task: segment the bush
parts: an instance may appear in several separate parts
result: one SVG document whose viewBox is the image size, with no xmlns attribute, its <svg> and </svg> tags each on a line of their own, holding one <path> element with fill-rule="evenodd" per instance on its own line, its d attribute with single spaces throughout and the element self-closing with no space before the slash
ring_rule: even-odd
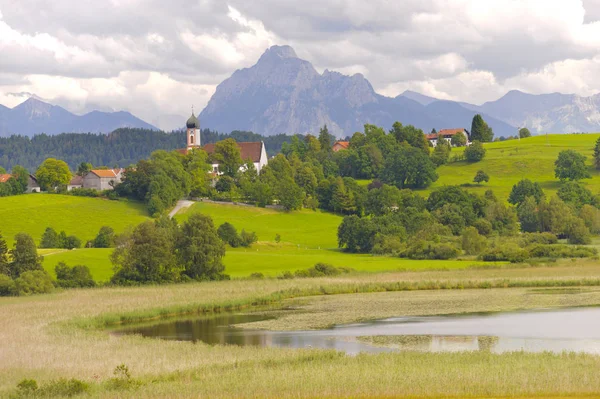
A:
<svg viewBox="0 0 600 399">
<path fill-rule="evenodd" d="M 241 243 L 240 237 L 238 236 L 237 231 L 233 225 L 227 222 L 226 222 L 218 227 L 217 232 L 222 241 L 228 244 L 234 248 L 239 247 Z"/>
<path fill-rule="evenodd" d="M 583 246 L 572 246 L 558 244 L 554 245 L 536 245 L 529 248 L 530 257 L 543 258 L 583 258 L 596 256 L 598 252 L 595 248 L 591 248 Z"/>
<path fill-rule="evenodd" d="M 264 274 L 259 272 L 254 272 L 256 273 L 251 273 L 250 276 L 251 279 L 263 279 L 265 278 Z"/>
<path fill-rule="evenodd" d="M 17 295 L 17 291 L 15 283 L 9 276 L 2 274 L 0 274 L 0 296 L 12 296 Z"/>
<path fill-rule="evenodd" d="M 486 150 L 483 146 L 480 141 L 473 141 L 471 145 L 467 147 L 464 151 L 464 155 L 466 160 L 471 163 L 478 162 L 482 160 L 485 156 Z"/>
<path fill-rule="evenodd" d="M 258 240 L 257 236 L 255 232 L 247 232 L 243 229 L 240 234 L 239 241 L 241 246 L 245 247 L 249 247 Z"/>
<path fill-rule="evenodd" d="M 400 237 L 396 235 L 384 235 L 378 234 L 375 239 L 375 244 L 372 251 L 373 254 L 383 255 L 384 254 L 389 254 L 395 256 L 400 256 L 406 249 L 406 245 Z"/>
<path fill-rule="evenodd" d="M 28 271 L 21 274 L 19 278 L 15 279 L 14 281 L 18 295 L 26 295 L 48 293 L 54 291 L 54 285 L 51 277 L 43 270 L 35 270 L 33 271 Z"/>
<path fill-rule="evenodd" d="M 474 226 L 477 230 L 479 234 L 484 236 L 489 237 L 493 231 L 493 228 L 491 222 L 486 219 L 480 218 L 473 223 L 473 228 Z"/>
<path fill-rule="evenodd" d="M 547 232 L 541 233 L 524 233 L 520 236 L 519 241 L 519 246 L 524 247 L 534 244 L 541 244 L 546 245 L 551 244 L 555 244 L 558 242 L 558 238 L 554 234 Z"/>
<path fill-rule="evenodd" d="M 98 197 L 102 196 L 100 191 L 88 188 L 73 188 L 70 192 L 70 194 L 74 196 L 91 197 Z"/>
<path fill-rule="evenodd" d="M 64 262 L 61 262 L 54 268 L 57 276 L 57 285 L 63 288 L 76 288 L 95 287 L 96 283 L 92 277 L 88 266 L 78 265 L 71 267 L 67 266 Z"/>
<path fill-rule="evenodd" d="M 480 256 L 483 261 L 507 261 L 513 263 L 517 263 L 524 262 L 529 256 L 528 252 L 512 242 L 507 244 L 501 245 L 487 250 L 487 251 Z"/>
<path fill-rule="evenodd" d="M 418 259 L 420 260 L 429 259 L 436 260 L 434 259 L 445 260 L 457 257 L 459 253 L 458 247 L 450 243 L 439 243 L 421 240 L 416 240 L 410 245 L 405 253 L 405 256 L 411 259 Z"/>
<path fill-rule="evenodd" d="M 294 277 L 303 278 L 312 278 L 328 276 L 336 276 L 342 273 L 348 273 L 352 269 L 344 268 L 338 268 L 332 265 L 323 263 L 317 263 L 311 268 L 303 270 L 298 270 L 294 272 Z"/>
</svg>

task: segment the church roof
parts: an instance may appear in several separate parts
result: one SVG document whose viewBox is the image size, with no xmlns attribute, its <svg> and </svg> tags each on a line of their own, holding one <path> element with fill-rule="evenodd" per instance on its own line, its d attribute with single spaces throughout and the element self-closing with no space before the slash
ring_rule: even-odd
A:
<svg viewBox="0 0 600 399">
<path fill-rule="evenodd" d="M 186 127 L 189 129 L 198 129 L 200 128 L 200 124 L 199 121 L 195 115 L 193 111 L 192 114 L 186 123 Z"/>
<path fill-rule="evenodd" d="M 248 159 L 252 159 L 252 162 L 256 163 L 260 162 L 261 158 L 263 143 L 261 142 L 237 142 L 238 147 L 240 148 L 240 152 L 242 160 L 245 161 Z M 209 154 L 214 153 L 215 149 L 215 144 L 211 143 L 212 144 L 207 144 L 202 148 Z"/>
</svg>

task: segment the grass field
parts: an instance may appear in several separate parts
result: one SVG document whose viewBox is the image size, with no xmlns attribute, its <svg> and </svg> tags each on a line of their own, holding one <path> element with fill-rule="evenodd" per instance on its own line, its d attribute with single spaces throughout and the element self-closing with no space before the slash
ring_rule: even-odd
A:
<svg viewBox="0 0 600 399">
<path fill-rule="evenodd" d="M 480 193 L 488 189 L 492 189 L 498 198 L 506 200 L 513 185 L 523 178 L 527 178 L 535 182 L 539 182 L 549 197 L 559 189 L 559 182 L 554 176 L 554 163 L 560 151 L 568 149 L 572 149 L 583 154 L 588 158 L 587 162 L 592 178 L 583 181 L 592 192 L 600 194 L 600 171 L 596 171 L 592 165 L 592 157 L 594 145 L 600 134 L 557 134 L 545 136 L 537 136 L 524 139 L 490 143 L 484 145 L 487 151 L 485 157 L 481 162 L 470 164 L 466 162 L 450 163 L 438 168 L 439 178 L 428 190 L 423 191 L 424 196 L 435 188 L 447 185 L 458 185 L 471 183 L 478 170 L 484 170 L 490 177 L 490 182 L 479 186 L 475 185 L 468 189 Z M 451 156 L 464 150 L 455 148 L 451 151 Z"/>
<path fill-rule="evenodd" d="M 316 328 L 332 323 L 347 323 L 371 318 L 435 312 L 439 314 L 600 304 L 600 265 L 583 262 L 566 267 L 519 269 L 369 274 L 316 279 L 277 280 L 243 280 L 177 285 L 73 290 L 35 297 L 0 298 L 0 336 L 3 342 L 0 366 L 0 397 L 8 397 L 22 378 L 34 378 L 41 384 L 60 378 L 78 378 L 90 384 L 90 394 L 82 397 L 115 398 L 212 397 L 276 398 L 343 397 L 540 397 L 585 397 L 600 392 L 600 381 L 597 377 L 600 356 L 571 354 L 485 353 L 397 353 L 351 356 L 329 350 L 297 350 L 253 347 L 211 346 L 199 343 L 154 340 L 135 336 L 111 336 L 107 330 L 99 328 L 106 322 L 144 317 L 149 318 L 171 313 L 216 309 L 260 303 L 266 298 L 281 299 L 280 305 L 301 306 L 300 311 L 292 311 L 270 322 L 283 328 Z M 113 369 L 120 364 L 126 364 L 137 383 L 128 390 L 110 384 Z M 438 289 L 393 292 L 389 288 L 406 282 L 423 283 L 428 281 L 437 283 Z M 446 283 L 458 288 L 474 283 L 500 286 L 521 285 L 517 288 L 469 289 L 439 289 Z M 544 292 L 543 287 L 578 285 L 578 291 L 550 289 Z"/>
<path fill-rule="evenodd" d="M 117 232 L 123 232 L 126 227 L 140 223 L 148 218 L 144 204 L 124 201 L 112 201 L 104 199 L 60 195 L 38 194 L 23 195 L 0 198 L 0 232 L 10 244 L 17 233 L 22 232 L 30 234 L 38 244 L 46 227 L 52 227 L 59 233 L 62 229 L 69 235 L 74 235 L 81 239 L 83 243 L 94 238 L 101 226 L 110 226 Z"/>
<path fill-rule="evenodd" d="M 274 242 L 276 234 L 280 235 L 282 243 L 288 243 L 299 245 L 304 248 L 337 248 L 337 229 L 342 220 L 340 216 L 319 211 L 304 210 L 288 213 L 272 209 L 207 203 L 199 202 L 188 208 L 181 211 L 176 217 L 178 221 L 184 221 L 190 213 L 199 212 L 211 216 L 216 227 L 225 222 L 233 224 L 239 232 L 243 229 L 256 232 L 259 241 L 267 241 Z"/>
</svg>

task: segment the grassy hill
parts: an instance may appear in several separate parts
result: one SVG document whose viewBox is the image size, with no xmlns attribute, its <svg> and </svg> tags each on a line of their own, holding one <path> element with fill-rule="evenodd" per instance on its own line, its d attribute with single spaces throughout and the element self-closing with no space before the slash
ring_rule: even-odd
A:
<svg viewBox="0 0 600 399">
<path fill-rule="evenodd" d="M 470 164 L 466 162 L 450 163 L 438 168 L 439 178 L 429 189 L 421 191 L 426 196 L 433 189 L 447 185 L 473 184 L 467 189 L 480 193 L 491 188 L 499 199 L 507 199 L 513 185 L 523 178 L 527 178 L 540 183 L 547 195 L 551 195 L 557 191 L 560 186 L 559 180 L 554 177 L 554 163 L 560 151 L 568 149 L 572 149 L 583 154 L 589 158 L 587 162 L 592 178 L 583 181 L 592 192 L 600 193 L 600 172 L 595 170 L 592 165 L 592 155 L 594 145 L 600 134 L 557 134 L 545 136 L 537 136 L 524 139 L 490 143 L 484 145 L 487 151 L 485 158 L 481 162 Z M 479 186 L 472 183 L 473 178 L 478 170 L 484 170 L 490 177 L 490 182 Z M 451 155 L 461 153 L 463 149 L 453 148 Z"/>
<path fill-rule="evenodd" d="M 127 226 L 134 225 L 148 219 L 145 207 L 139 203 L 123 201 L 112 201 L 104 199 L 61 195 L 39 194 L 29 194 L 0 198 L 0 230 L 10 246 L 15 235 L 20 232 L 29 233 L 38 244 L 45 229 L 51 227 L 58 231 L 64 230 L 68 235 L 74 235 L 80 238 L 83 243 L 94 238 L 100 228 L 105 225 L 110 226 L 117 232 L 123 232 Z"/>
</svg>

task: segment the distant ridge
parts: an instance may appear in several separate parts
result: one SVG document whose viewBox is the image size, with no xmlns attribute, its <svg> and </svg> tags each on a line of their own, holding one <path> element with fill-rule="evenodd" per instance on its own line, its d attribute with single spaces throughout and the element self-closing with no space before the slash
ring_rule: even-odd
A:
<svg viewBox="0 0 600 399">
<path fill-rule="evenodd" d="M 33 96 L 24 102 L 11 109 L 0 105 L 0 136 L 9 136 L 15 134 L 29 136 L 44 133 L 50 135 L 54 135 L 62 133 L 109 133 L 119 128 L 141 128 L 157 130 L 157 128 L 125 111 L 111 112 L 94 111 L 80 116 L 74 114 L 59 106 L 49 104 Z"/>
</svg>

